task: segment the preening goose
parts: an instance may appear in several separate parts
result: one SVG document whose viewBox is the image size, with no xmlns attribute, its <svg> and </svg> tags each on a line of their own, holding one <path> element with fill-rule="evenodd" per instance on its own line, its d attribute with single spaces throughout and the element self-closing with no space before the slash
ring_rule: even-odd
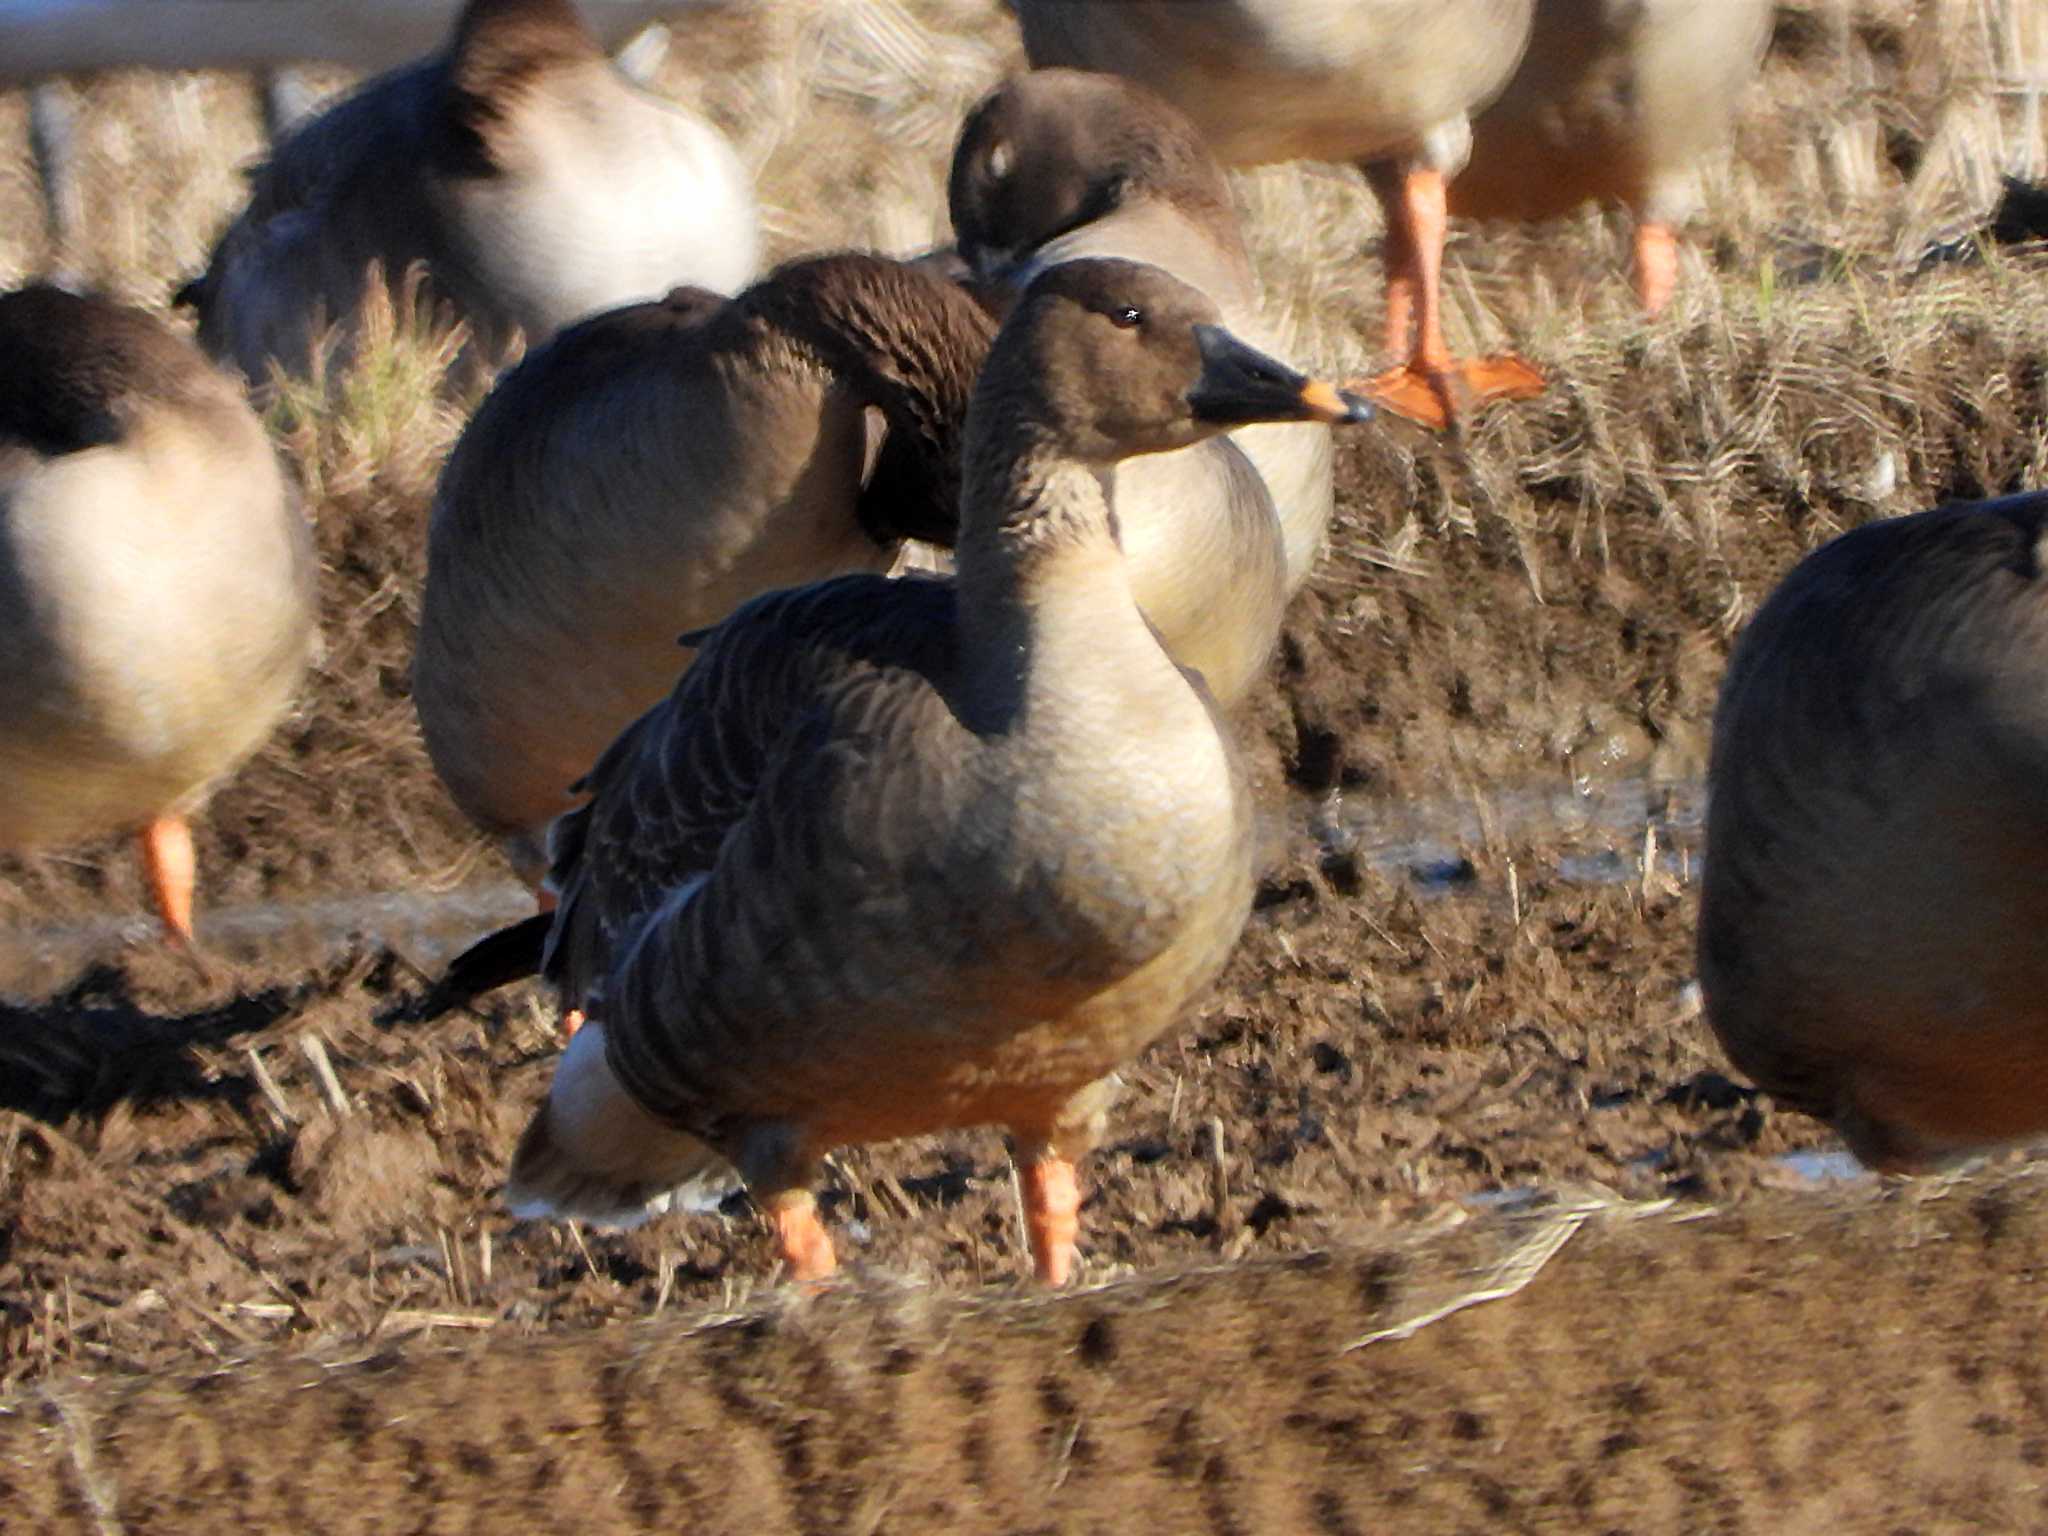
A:
<svg viewBox="0 0 2048 1536">
<path fill-rule="evenodd" d="M 729 1159 L 770 1216 L 782 1255 L 800 1278 L 829 1273 L 834 1257 L 808 1188 L 830 1147 L 994 1122 L 1016 1137 L 1037 1274 L 1058 1284 L 1072 1269 L 1080 1197 L 1073 1162 L 1095 1142 L 1107 1103 L 1106 1075 L 1163 1031 L 1222 965 L 1248 912 L 1252 886 L 1250 805 L 1226 732 L 1200 681 L 1171 661 L 1136 605 L 1101 476 L 1108 465 L 1255 420 L 1355 420 L 1360 407 L 1234 340 L 1208 299 L 1164 273 L 1124 261 L 1079 261 L 1050 268 L 1021 299 L 997 339 L 969 409 L 957 580 L 856 576 L 757 598 L 714 631 L 674 694 L 622 734 L 591 774 L 591 802 L 557 823 L 553 878 L 562 892 L 547 958 L 551 975 L 590 1008 L 514 1158 L 506 1196 L 517 1212 L 631 1222 Z"/>
<path fill-rule="evenodd" d="M 0 837 L 0 848 L 23 851 L 138 828 L 155 905 L 168 929 L 190 941 L 194 852 L 186 820 L 214 784 L 259 748 L 286 710 L 308 664 L 315 628 L 313 545 L 264 432 L 238 385 L 147 312 L 38 285 L 0 297 Z"/>
<path fill-rule="evenodd" d="M 1369 392 L 1393 409 L 1427 424 L 1444 426 L 1461 408 L 1488 399 L 1540 392 L 1541 375 L 1517 357 L 1452 360 L 1442 332 L 1439 275 L 1446 225 L 1446 179 L 1463 165 L 1470 143 L 1469 114 L 1500 91 L 1528 39 L 1533 0 L 1014 0 L 1031 62 L 1116 72 L 1147 84 L 1189 115 L 1225 164 L 1244 165 L 1308 157 L 1360 164 L 1387 220 L 1387 347 L 1408 362 L 1374 382 Z"/>
<path fill-rule="evenodd" d="M 425 263 L 432 289 L 468 319 L 484 356 L 499 356 L 516 331 L 536 346 L 573 320 L 689 284 L 731 293 L 755 275 L 758 221 L 750 181 L 731 148 L 713 126 L 630 83 L 605 56 L 568 0 L 469 0 L 446 53 L 377 77 L 293 130 L 254 176 L 249 204 L 220 237 L 204 275 L 180 293 L 199 310 L 201 344 L 261 382 L 273 358 L 292 374 L 309 371 L 317 331 L 357 314 L 373 261 L 393 284 L 415 263 Z"/>
<path fill-rule="evenodd" d="M 910 536 L 951 543 L 957 514 L 959 437 L 969 394 L 995 325 L 962 289 L 913 266 L 879 257 L 841 254 L 792 262 L 729 303 L 698 290 L 604 314 L 572 328 L 504 376 L 458 441 L 436 491 L 415 669 L 415 700 L 426 745 L 457 806 L 498 839 L 530 884 L 545 874 L 545 827 L 575 801 L 568 791 L 622 728 L 668 692 L 689 660 L 676 635 L 720 621 L 749 596 L 850 571 L 887 569 Z M 886 425 L 874 452 L 871 416 Z"/>
<path fill-rule="evenodd" d="M 980 101 L 962 126 L 949 177 L 948 202 L 960 253 L 984 283 L 1020 287 L 1047 265 L 1080 257 L 1120 257 L 1159 266 L 1211 297 L 1232 331 L 1261 346 L 1273 345 L 1260 314 L 1259 295 L 1223 172 L 1188 118 L 1153 92 L 1117 76 L 1045 68 L 1006 81 Z M 1262 675 L 1286 604 L 1306 579 L 1326 535 L 1334 497 L 1331 437 L 1320 424 L 1250 427 L 1173 454 L 1135 459 L 1117 470 L 1114 501 L 1140 605 L 1161 629 L 1175 658 L 1202 670 L 1219 700 L 1233 706 Z M 1267 581 L 1275 517 L 1281 540 L 1279 581 Z M 1263 486 L 1247 481 L 1246 460 Z"/>
<path fill-rule="evenodd" d="M 1698 957 L 1709 1020 L 1736 1066 L 1776 1098 L 1834 1122 L 1859 1160 L 1881 1171 L 1922 1171 L 1967 1153 L 2048 1134 L 2048 722 L 2048 495 L 2036 493 L 1870 524 L 1840 537 L 1803 560 L 1749 623 L 1728 666 L 1715 723 Z"/>
<path fill-rule="evenodd" d="M 1652 314 L 1668 302 L 1677 282 L 1676 225 L 1698 205 L 1698 166 L 1707 156 L 1724 149 L 1744 94 L 1756 79 L 1771 28 L 1774 0 L 1544 0 L 1536 7 L 1529 45 L 1506 89 L 1474 119 L 1471 162 L 1449 187 L 1450 212 L 1482 218 L 1546 219 L 1565 214 L 1588 199 L 1618 202 L 1636 216 L 1634 272 L 1637 294 Z"/>
</svg>

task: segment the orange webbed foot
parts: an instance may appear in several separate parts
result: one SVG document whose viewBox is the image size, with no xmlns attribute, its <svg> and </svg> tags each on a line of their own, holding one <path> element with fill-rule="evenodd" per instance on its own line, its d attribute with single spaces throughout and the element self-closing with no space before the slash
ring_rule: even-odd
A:
<svg viewBox="0 0 2048 1536">
<path fill-rule="evenodd" d="M 1435 431 L 1447 430 L 1453 421 L 1468 418 L 1490 401 L 1537 398 L 1544 392 L 1545 380 L 1539 369 L 1515 354 L 1501 354 L 1479 359 L 1451 360 L 1440 368 L 1414 362 L 1348 385 L 1387 410 Z"/>
<path fill-rule="evenodd" d="M 791 1279 L 799 1283 L 817 1283 L 829 1278 L 837 1269 L 836 1257 L 832 1243 L 818 1216 L 814 1197 L 807 1191 L 794 1191 L 773 1197 L 767 1204 L 768 1221 L 775 1235 L 778 1255 L 789 1268 Z"/>
</svg>

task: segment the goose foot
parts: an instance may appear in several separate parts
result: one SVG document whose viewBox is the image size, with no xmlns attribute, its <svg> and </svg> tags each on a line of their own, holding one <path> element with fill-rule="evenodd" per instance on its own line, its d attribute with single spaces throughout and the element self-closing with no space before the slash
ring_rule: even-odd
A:
<svg viewBox="0 0 2048 1536">
<path fill-rule="evenodd" d="M 792 1280 L 801 1283 L 815 1283 L 830 1277 L 838 1268 L 833 1245 L 818 1216 L 814 1196 L 807 1190 L 795 1190 L 774 1195 L 767 1203 L 768 1220 L 776 1239 L 778 1255 L 787 1264 Z"/>
<path fill-rule="evenodd" d="M 142 829 L 139 840 L 145 875 L 154 907 L 168 933 L 180 944 L 188 948 L 193 944 L 192 916 L 196 878 L 196 855 L 190 827 L 181 816 L 158 817 Z"/>
<path fill-rule="evenodd" d="M 1446 359 L 1439 365 L 1419 360 L 1347 385 L 1393 413 L 1436 431 L 1447 430 L 1453 421 L 1467 418 L 1483 405 L 1494 400 L 1536 398 L 1544 392 L 1545 382 L 1539 369 L 1512 353 L 1465 360 Z"/>
<path fill-rule="evenodd" d="M 1031 1161 L 1022 1172 L 1023 1201 L 1036 1278 L 1047 1286 L 1062 1286 L 1070 1279 L 1076 1255 L 1079 1226 L 1080 1189 L 1075 1163 L 1050 1152 Z"/>
<path fill-rule="evenodd" d="M 1679 255 L 1676 235 L 1671 226 L 1652 221 L 1638 223 L 1634 235 L 1633 264 L 1634 287 L 1640 303 L 1647 314 L 1653 316 L 1659 313 L 1675 293 L 1679 275 Z"/>
</svg>

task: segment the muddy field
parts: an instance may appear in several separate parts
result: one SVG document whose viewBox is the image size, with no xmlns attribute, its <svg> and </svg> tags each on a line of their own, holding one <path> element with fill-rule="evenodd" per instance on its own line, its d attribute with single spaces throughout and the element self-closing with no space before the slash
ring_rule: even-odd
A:
<svg viewBox="0 0 2048 1536">
<path fill-rule="evenodd" d="M 716 1530 L 1118 1530 L 1143 1499 L 1164 1531 L 2046 1529 L 2039 1164 L 1998 1167 L 1956 1186 L 1883 1189 L 1829 1155 L 1831 1137 L 1727 1078 L 1690 979 L 1705 730 L 1731 635 L 1801 551 L 1867 518 L 2041 483 L 2048 450 L 2048 270 L 2029 248 L 1961 237 L 1993 227 L 2001 172 L 2040 170 L 2011 80 L 2039 20 L 2023 7 L 1869 2 L 1789 7 L 1739 155 L 1715 173 L 1672 312 L 1646 323 L 1629 306 L 1618 223 L 1462 232 L 1453 249 L 1454 341 L 1513 342 L 1551 371 L 1553 392 L 1439 441 L 1394 424 L 1345 439 L 1333 542 L 1242 725 L 1268 808 L 1259 907 L 1228 974 L 1182 1030 L 1131 1068 L 1109 1142 L 1083 1173 L 1083 1296 L 1051 1304 L 1028 1294 L 1008 1160 L 992 1133 L 842 1154 L 823 1203 L 850 1275 L 821 1299 L 782 1293 L 747 1205 L 616 1235 L 510 1221 L 494 1198 L 511 1145 L 549 1075 L 554 1023 L 530 989 L 426 1025 L 416 1003 L 448 950 L 522 907 L 435 785 L 413 731 L 407 675 L 432 477 L 468 403 L 436 388 L 445 341 L 389 334 L 328 411 L 289 397 L 272 412 L 324 550 L 326 654 L 298 717 L 212 807 L 201 834 L 201 966 L 151 946 L 126 851 L 99 847 L 5 865 L 0 905 L 0 1395 L 0 1527 L 175 1531 L 240 1512 L 255 1529 L 499 1529 L 510 1523 Z M 991 0 L 732 7 L 688 34 L 665 82 L 724 121 L 759 170 L 776 253 L 853 243 L 905 250 L 943 235 L 942 169 L 959 108 L 1005 67 L 1009 36 Z M 197 265 L 256 140 L 246 84 L 112 79 L 86 91 L 88 241 L 54 254 L 39 235 L 18 98 L 0 97 L 0 281 L 60 259 L 153 304 Z M 1378 246 L 1354 178 L 1288 169 L 1237 183 L 1264 277 L 1306 360 L 1343 370 L 1374 360 Z"/>
</svg>

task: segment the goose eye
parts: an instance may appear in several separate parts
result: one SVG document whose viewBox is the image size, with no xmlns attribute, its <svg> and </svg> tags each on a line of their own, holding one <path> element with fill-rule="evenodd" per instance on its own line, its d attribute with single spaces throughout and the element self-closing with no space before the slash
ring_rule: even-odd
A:
<svg viewBox="0 0 2048 1536">
<path fill-rule="evenodd" d="M 1138 307 L 1126 305 L 1114 310 L 1111 315 L 1113 323 L 1124 329 L 1135 329 L 1143 323 L 1144 314 Z"/>
</svg>

